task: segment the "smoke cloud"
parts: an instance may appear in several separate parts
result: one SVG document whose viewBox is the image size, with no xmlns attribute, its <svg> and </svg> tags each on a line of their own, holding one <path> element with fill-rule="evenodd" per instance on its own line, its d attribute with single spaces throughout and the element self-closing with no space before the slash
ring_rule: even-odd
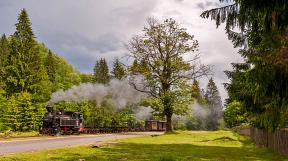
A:
<svg viewBox="0 0 288 161">
<path fill-rule="evenodd" d="M 192 105 L 190 105 L 191 110 L 192 108 L 192 117 L 197 118 L 195 119 L 199 119 L 206 120 L 206 119 L 211 113 L 211 111 L 206 107 L 201 106 L 196 100 Z"/>
<path fill-rule="evenodd" d="M 137 108 L 133 110 L 134 113 L 137 119 L 142 120 L 147 120 L 151 119 L 152 115 L 152 113 L 153 109 L 149 106 L 148 107 L 142 106 L 138 106 Z"/>
<path fill-rule="evenodd" d="M 78 86 L 74 86 L 70 89 L 66 90 L 67 91 L 60 90 L 54 93 L 53 93 L 51 98 L 48 102 L 47 104 L 51 106 L 52 106 L 56 103 L 63 101 L 80 102 L 84 100 L 96 101 L 98 105 L 100 103 L 104 100 L 104 98 L 110 102 L 113 106 L 119 109 L 124 107 L 128 104 L 138 103 L 141 99 L 146 97 L 146 95 L 136 90 L 131 86 L 129 84 L 128 80 L 123 80 L 121 81 L 119 80 L 114 79 L 110 81 L 108 85 L 96 84 L 89 83 L 81 84 Z"/>
</svg>

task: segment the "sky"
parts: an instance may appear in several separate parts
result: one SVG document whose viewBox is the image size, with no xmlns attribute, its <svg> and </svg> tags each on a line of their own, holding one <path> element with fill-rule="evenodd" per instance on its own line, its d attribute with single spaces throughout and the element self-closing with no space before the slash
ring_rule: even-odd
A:
<svg viewBox="0 0 288 161">
<path fill-rule="evenodd" d="M 22 8 L 26 8 L 32 23 L 32 27 L 38 41 L 43 42 L 49 49 L 65 58 L 79 70 L 85 73 L 92 73 L 95 62 L 100 58 L 104 58 L 108 61 L 110 68 L 115 58 L 119 58 L 124 64 L 128 59 L 124 56 L 129 54 L 125 46 L 133 36 L 141 34 L 146 22 L 147 18 L 152 17 L 157 18 L 160 22 L 167 18 L 173 18 L 192 35 L 199 41 L 199 50 L 202 63 L 213 67 L 213 77 L 219 90 L 223 101 L 228 96 L 222 84 L 229 81 L 222 71 L 231 70 L 231 63 L 243 61 L 232 44 L 227 38 L 223 25 L 217 29 L 214 21 L 200 18 L 200 14 L 205 10 L 221 6 L 218 0 L 117 0 L 26 0 L 0 0 L 0 34 L 4 34 L 9 35 L 14 33 L 18 14 Z M 207 84 L 207 77 L 199 81 L 201 87 L 205 88 Z"/>
</svg>

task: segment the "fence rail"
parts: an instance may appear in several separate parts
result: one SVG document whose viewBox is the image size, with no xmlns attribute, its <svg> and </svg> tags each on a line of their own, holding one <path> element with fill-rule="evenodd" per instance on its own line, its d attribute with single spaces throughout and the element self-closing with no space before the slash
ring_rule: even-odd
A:
<svg viewBox="0 0 288 161">
<path fill-rule="evenodd" d="M 276 130 L 277 131 L 271 132 L 270 131 L 263 129 L 258 129 L 253 127 L 247 126 L 243 127 L 235 127 L 234 130 L 240 134 L 243 135 L 248 136 L 255 142 L 258 147 L 266 147 L 270 148 L 279 153 L 283 155 L 288 155 L 288 128 Z"/>
</svg>

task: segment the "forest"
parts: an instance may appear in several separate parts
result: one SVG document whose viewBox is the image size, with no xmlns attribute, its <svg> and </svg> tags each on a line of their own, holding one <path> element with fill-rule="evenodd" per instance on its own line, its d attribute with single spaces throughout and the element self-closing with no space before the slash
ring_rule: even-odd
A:
<svg viewBox="0 0 288 161">
<path fill-rule="evenodd" d="M 24 8 L 19 14 L 15 34 L 7 36 L 3 34 L 0 41 L 0 100 L 0 132 L 8 133 L 18 131 L 22 132 L 29 131 L 38 131 L 42 124 L 42 120 L 45 113 L 47 103 L 51 98 L 53 93 L 60 91 L 67 91 L 72 87 L 76 87 L 84 84 L 97 84 L 105 86 L 109 86 L 109 81 L 114 80 L 124 81 L 128 79 L 133 80 L 134 76 L 141 74 L 150 77 L 153 73 L 146 64 L 147 60 L 134 58 L 134 62 L 130 65 L 124 64 L 117 58 L 114 59 L 113 66 L 110 70 L 105 59 L 101 58 L 95 61 L 94 69 L 91 69 L 91 73 L 82 73 L 70 64 L 62 57 L 50 50 L 44 43 L 38 42 L 33 32 L 32 27 L 27 11 Z M 185 92 L 174 93 L 184 98 L 187 102 L 178 103 L 175 107 L 175 115 L 171 118 L 174 129 L 207 130 L 215 130 L 224 127 L 221 96 L 207 66 L 202 65 L 195 73 L 195 77 L 189 79 L 189 82 L 181 83 L 186 88 Z M 165 110 L 160 108 L 162 98 L 158 97 L 151 97 L 143 99 L 137 103 L 126 104 L 124 108 L 119 109 L 109 102 L 109 94 L 100 102 L 83 98 L 81 101 L 62 100 L 54 104 L 54 108 L 72 111 L 78 111 L 83 112 L 86 126 L 107 127 L 125 127 L 129 125 L 134 127 L 143 126 L 145 119 L 154 119 L 165 120 Z M 206 90 L 199 88 L 199 78 L 205 75 L 209 80 Z M 163 29 L 171 27 L 178 27 L 176 21 L 166 19 L 164 23 Z M 193 114 L 193 103 L 203 110 L 202 114 Z M 197 47 L 196 41 L 191 49 L 196 51 Z M 151 25 L 162 26 L 154 21 Z M 176 69 L 182 64 L 176 64 Z M 191 38 L 193 37 L 189 35 L 185 35 Z M 188 52 L 185 48 L 183 52 Z M 185 32 L 182 28 L 181 32 Z M 151 74 L 147 74 L 150 70 Z"/>
</svg>

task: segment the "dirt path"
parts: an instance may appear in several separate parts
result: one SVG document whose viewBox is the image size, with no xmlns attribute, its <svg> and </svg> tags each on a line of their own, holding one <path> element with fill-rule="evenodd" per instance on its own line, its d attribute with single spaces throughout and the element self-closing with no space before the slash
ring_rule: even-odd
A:
<svg viewBox="0 0 288 161">
<path fill-rule="evenodd" d="M 91 135 L 69 136 L 63 137 L 47 138 L 27 139 L 23 140 L 7 141 L 0 141 L 0 155 L 23 152 L 39 151 L 51 148 L 56 148 L 70 146 L 82 145 L 89 144 L 93 144 L 109 140 L 113 140 L 118 139 L 135 137 L 151 135 L 157 135 L 164 134 L 161 132 L 132 132 L 128 133 L 107 134 L 95 135 Z"/>
</svg>

